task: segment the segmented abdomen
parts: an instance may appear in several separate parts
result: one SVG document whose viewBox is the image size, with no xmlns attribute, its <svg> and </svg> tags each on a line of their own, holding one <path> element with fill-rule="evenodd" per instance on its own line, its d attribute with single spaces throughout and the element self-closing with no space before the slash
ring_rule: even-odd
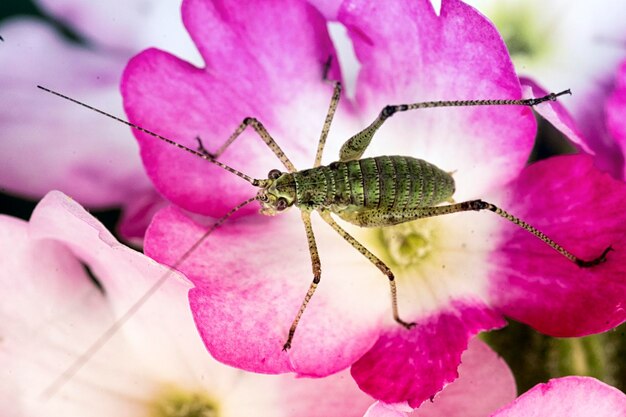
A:
<svg viewBox="0 0 626 417">
<path fill-rule="evenodd" d="M 297 172 L 293 174 L 296 185 L 297 205 L 313 208 L 337 206 L 348 206 L 354 209 L 381 209 L 385 210 L 424 207 L 436 205 L 449 199 L 454 192 L 454 181 L 450 175 L 433 165 L 423 160 L 404 156 L 381 156 L 345 162 L 334 162 L 329 165 Z"/>
</svg>

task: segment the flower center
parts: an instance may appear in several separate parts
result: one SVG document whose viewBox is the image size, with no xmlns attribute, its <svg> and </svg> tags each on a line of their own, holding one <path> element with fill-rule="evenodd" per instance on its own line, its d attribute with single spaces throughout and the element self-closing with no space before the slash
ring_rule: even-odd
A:
<svg viewBox="0 0 626 417">
<path fill-rule="evenodd" d="M 205 393 L 184 391 L 170 388 L 163 392 L 153 404 L 153 413 L 154 417 L 219 417 L 217 402 L 210 398 Z"/>
<path fill-rule="evenodd" d="M 434 221 L 425 220 L 421 220 L 378 229 L 381 247 L 384 251 L 383 256 L 388 263 L 390 267 L 408 267 L 422 262 L 428 258 L 432 253 L 435 247 L 434 242 L 436 233 Z"/>
</svg>

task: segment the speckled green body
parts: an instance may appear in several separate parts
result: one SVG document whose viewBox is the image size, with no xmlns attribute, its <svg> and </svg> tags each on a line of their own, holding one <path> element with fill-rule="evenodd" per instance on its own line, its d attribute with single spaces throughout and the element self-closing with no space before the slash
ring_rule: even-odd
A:
<svg viewBox="0 0 626 417">
<path fill-rule="evenodd" d="M 339 161 L 330 164 L 283 175 L 276 184 L 277 188 L 282 189 L 282 193 L 294 196 L 292 203 L 303 210 L 326 209 L 338 215 L 345 220 L 363 226 L 381 226 L 379 221 L 366 222 L 354 220 L 354 214 L 375 213 L 399 213 L 409 210 L 434 206 L 450 199 L 455 190 L 454 181 L 450 174 L 423 160 L 405 156 L 381 156 L 343 162 Z"/>
</svg>

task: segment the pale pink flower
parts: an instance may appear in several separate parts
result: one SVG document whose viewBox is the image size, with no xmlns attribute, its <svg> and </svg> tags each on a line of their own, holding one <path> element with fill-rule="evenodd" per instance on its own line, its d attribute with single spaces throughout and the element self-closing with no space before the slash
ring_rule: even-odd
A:
<svg viewBox="0 0 626 417">
<path fill-rule="evenodd" d="M 186 298 L 190 285 L 181 275 L 173 274 L 162 287 L 83 368 L 50 397 L 45 391 L 108 326 L 169 269 L 121 244 L 95 219 L 73 200 L 59 192 L 51 192 L 39 203 L 29 222 L 0 215 L 0 292 L 3 296 L 0 310 L 0 415 L 16 417 L 47 416 L 114 416 L 118 417 L 146 415 L 181 416 L 319 416 L 362 416 L 372 400 L 359 391 L 346 371 L 321 380 L 296 379 L 292 376 L 259 375 L 248 373 L 220 364 L 208 355 L 195 328 Z M 103 285 L 100 291 L 89 277 L 87 267 Z M 510 373 L 504 364 L 495 370 L 510 378 Z M 486 357 L 479 346 L 480 358 L 495 360 L 495 354 Z"/>
<path fill-rule="evenodd" d="M 51 189 L 62 190 L 90 208 L 124 207 L 124 220 L 119 229 L 126 238 L 142 238 L 151 216 L 161 200 L 148 180 L 138 158 L 136 145 L 131 141 L 128 127 L 108 121 L 98 114 L 79 107 L 60 103 L 58 99 L 36 88 L 38 84 L 58 90 L 99 108 L 122 115 L 119 83 L 123 69 L 130 57 L 146 47 L 157 45 L 168 48 L 189 59 L 199 59 L 180 23 L 179 2 L 166 0 L 87 2 L 79 0 L 39 0 L 38 5 L 56 19 L 64 22 L 83 38 L 84 43 L 70 42 L 50 25 L 32 17 L 15 17 L 0 26 L 0 32 L 4 38 L 0 50 L 0 89 L 2 93 L 0 104 L 0 189 L 28 198 L 39 199 Z"/>
</svg>

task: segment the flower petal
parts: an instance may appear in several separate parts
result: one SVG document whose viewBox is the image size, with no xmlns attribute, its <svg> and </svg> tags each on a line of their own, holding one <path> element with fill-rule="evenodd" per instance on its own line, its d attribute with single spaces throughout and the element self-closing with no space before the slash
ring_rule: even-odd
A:
<svg viewBox="0 0 626 417">
<path fill-rule="evenodd" d="M 197 53 L 184 30 L 180 17 L 180 3 L 167 0 L 115 0 L 104 3 L 98 2 L 85 2 L 78 0 L 35 0 L 41 8 L 89 39 L 90 43 L 95 44 L 110 51 L 124 51 L 129 55 L 149 46 L 156 46 L 173 50 L 178 54 L 198 61 Z"/>
<path fill-rule="evenodd" d="M 0 363 L 3 367 L 0 382 L 0 407 L 5 414 L 19 416 L 48 415 L 82 416 L 88 408 L 90 415 L 99 416 L 115 415 L 126 416 L 136 415 L 138 409 L 127 400 L 151 388 L 141 383 L 142 377 L 127 354 L 130 350 L 115 337 L 70 381 L 54 397 L 42 402 L 42 394 L 103 331 L 98 325 L 112 321 L 111 311 L 102 293 L 94 285 L 80 260 L 63 243 L 32 237 L 38 227 L 0 215 L 0 260 L 3 266 L 0 272 L 0 292 L 5 296 L 0 307 L 2 342 L 0 346 Z M 68 219 L 56 218 L 59 227 L 69 227 Z M 95 403 L 100 405 L 93 409 Z"/>
<path fill-rule="evenodd" d="M 100 115 L 71 103 L 66 103 L 36 88 L 35 83 L 67 93 L 97 107 L 119 114 L 121 110 L 117 89 L 118 77 L 123 67 L 125 57 L 112 54 L 107 56 L 67 43 L 47 25 L 32 19 L 18 19 L 2 25 L 2 34 L 6 40 L 0 49 L 0 89 L 4 93 L 0 104 L 0 186 L 13 193 L 39 198 L 52 189 L 62 190 L 83 204 L 93 207 L 107 207 L 126 203 L 136 194 L 151 186 L 142 168 L 134 146 L 129 140 L 128 127 L 105 119 Z"/>
<path fill-rule="evenodd" d="M 424 402 L 418 409 L 414 410 L 405 403 L 388 404 L 380 402 L 375 403 L 368 411 L 364 417 L 403 417 L 409 415 L 413 417 L 437 417 L 441 416 L 452 417 L 484 417 L 515 399 L 516 395 L 515 381 L 511 372 L 505 362 L 485 344 L 475 337 L 470 342 L 467 350 L 462 354 L 462 362 L 458 369 L 459 375 L 458 379 L 448 385 L 430 401 Z"/>
<path fill-rule="evenodd" d="M 582 268 L 560 255 L 540 240 L 512 224 L 504 228 L 500 248 L 493 255 L 494 271 L 491 275 L 492 284 L 491 291 L 493 303 L 508 316 L 531 325 L 540 331 L 555 336 L 581 336 L 610 329 L 626 320 L 626 283 L 623 278 L 626 274 L 624 237 L 626 233 L 626 220 L 622 204 L 626 197 L 626 186 L 594 168 L 592 157 L 574 155 L 550 158 L 531 165 L 509 188 L 501 206 L 509 212 L 523 219 L 554 239 L 565 248 L 583 259 L 593 259 L 611 244 L 614 250 L 608 253 L 606 262 L 590 268 Z"/>
<path fill-rule="evenodd" d="M 405 417 L 414 409 L 405 403 L 386 404 L 387 403 L 376 401 L 367 411 L 364 417 Z"/>
<path fill-rule="evenodd" d="M 461 355 L 462 362 L 458 369 L 459 377 L 453 382 L 447 385 L 432 401 L 423 403 L 411 416 L 416 417 L 482 417 L 490 415 L 496 410 L 512 401 L 516 398 L 516 386 L 514 377 L 504 360 L 476 337 L 469 342 L 468 350 Z"/>
<path fill-rule="evenodd" d="M 461 362 L 461 355 L 467 348 L 469 339 L 481 330 L 502 327 L 505 323 L 503 318 L 484 306 L 458 302 L 450 309 L 420 320 L 418 326 L 408 331 L 400 326 L 396 326 L 382 333 L 375 345 L 352 366 L 351 372 L 361 389 L 375 398 L 388 403 L 407 401 L 411 407 L 416 408 L 427 399 L 432 398 L 447 384 L 458 378 L 457 368 Z"/>
<path fill-rule="evenodd" d="M 553 379 L 546 383 L 538 385 L 522 395 L 510 405 L 493 414 L 493 417 L 537 417 L 541 416 L 562 417 L 618 417 L 623 416 L 626 409 L 626 395 L 617 389 L 593 378 L 572 376 L 557 379 Z"/>
<path fill-rule="evenodd" d="M 495 21 L 510 48 L 510 53 L 519 73 L 534 80 L 550 89 L 571 89 L 574 95 L 569 99 L 563 101 L 563 105 L 573 116 L 596 156 L 596 165 L 618 177 L 622 175 L 623 156 L 607 136 L 602 105 L 610 91 L 616 67 L 624 56 L 622 44 L 626 39 L 626 30 L 623 23 L 626 18 L 626 9 L 620 1 L 602 0 L 595 2 L 570 2 L 566 0 L 555 0 L 548 3 L 540 0 L 508 0 L 493 2 L 466 0 Z M 591 20 L 587 17 L 591 15 L 595 17 Z"/>
<path fill-rule="evenodd" d="M 620 68 L 616 78 L 615 89 L 607 101 L 605 107 L 607 128 L 612 137 L 618 144 L 621 149 L 621 167 L 624 172 L 623 174 L 626 178 L 626 166 L 623 160 L 623 155 L 626 151 L 626 122 L 624 116 L 626 113 L 626 60 Z"/>
<path fill-rule="evenodd" d="M 502 39 L 491 23 L 468 6 L 457 0 L 443 0 L 439 17 L 435 13 L 429 0 L 384 3 L 358 1 L 344 2 L 338 18 L 347 27 L 362 66 L 357 87 L 357 99 L 363 108 L 366 121 L 373 120 L 385 105 L 432 100 L 461 100 L 521 98 L 521 88 Z M 395 115 L 380 132 L 379 138 L 374 140 L 368 154 L 406 154 L 423 158 L 445 170 L 456 172 L 458 200 L 479 196 L 491 188 L 514 178 L 524 165 L 533 145 L 535 122 L 530 110 L 522 107 L 489 106 L 477 108 L 428 109 Z"/>
<path fill-rule="evenodd" d="M 561 102 L 563 100 L 568 100 L 568 95 L 561 97 L 560 101 L 551 101 L 542 103 L 534 107 L 535 111 L 544 118 L 557 129 L 581 149 L 588 153 L 594 153 L 587 139 L 579 130 L 571 116 Z M 527 78 L 520 78 L 524 92 L 524 97 L 529 98 L 533 97 L 536 98 L 545 96 L 549 93 L 545 89 L 531 79 Z"/>
<path fill-rule="evenodd" d="M 373 344 L 378 335 L 381 315 L 388 310 L 388 285 L 383 275 L 330 229 L 314 217 L 314 229 L 322 265 L 322 281 L 300 321 L 291 349 L 287 352 L 282 351 L 291 324 L 309 287 L 312 278 L 310 258 L 304 230 L 297 217 L 287 213 L 270 219 L 252 216 L 227 222 L 213 233 L 179 268 L 197 286 L 189 293 L 192 310 L 203 340 L 214 357 L 227 364 L 255 372 L 276 373 L 294 371 L 302 375 L 324 376 L 349 366 Z M 193 223 L 175 208 L 169 208 L 158 213 L 146 236 L 145 249 L 147 254 L 164 263 L 173 265 L 201 236 L 206 229 Z"/>
<path fill-rule="evenodd" d="M 126 111 L 131 121 L 194 149 L 198 148 L 196 137 L 200 137 L 206 150 L 215 152 L 236 129 L 245 117 L 257 117 L 297 166 L 310 166 L 316 141 L 327 110 L 333 88 L 322 78 L 324 62 L 335 55 L 322 16 L 305 2 L 265 2 L 256 5 L 225 1 L 212 3 L 202 0 L 186 0 L 183 5 L 184 21 L 206 62 L 207 68 L 196 68 L 164 52 L 148 50 L 132 59 L 126 69 L 122 85 Z M 219 216 L 251 194 L 249 185 L 208 162 L 141 133 L 136 133 L 140 143 L 144 164 L 157 189 L 175 204 L 197 213 Z M 276 157 L 250 127 L 236 143 L 220 157 L 221 161 L 252 176 L 265 177 L 270 168 L 279 165 Z M 329 77 L 339 78 L 335 64 Z"/>
</svg>

